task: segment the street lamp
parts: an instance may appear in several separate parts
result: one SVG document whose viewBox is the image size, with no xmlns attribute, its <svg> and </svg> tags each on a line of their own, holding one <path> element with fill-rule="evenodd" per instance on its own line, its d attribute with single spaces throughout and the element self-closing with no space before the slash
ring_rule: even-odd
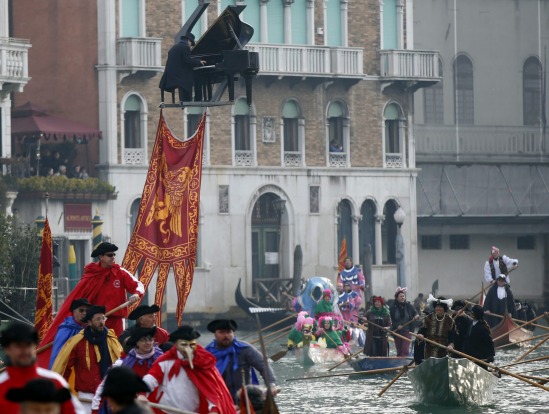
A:
<svg viewBox="0 0 549 414">
<path fill-rule="evenodd" d="M 403 239 L 401 231 L 401 227 L 405 219 L 406 215 L 403 209 L 399 205 L 399 207 L 394 214 L 394 219 L 397 226 L 397 232 L 395 241 L 396 247 L 395 257 L 396 261 L 397 271 L 397 276 L 398 286 L 405 286 L 406 284 L 405 253 L 404 239 Z"/>
</svg>

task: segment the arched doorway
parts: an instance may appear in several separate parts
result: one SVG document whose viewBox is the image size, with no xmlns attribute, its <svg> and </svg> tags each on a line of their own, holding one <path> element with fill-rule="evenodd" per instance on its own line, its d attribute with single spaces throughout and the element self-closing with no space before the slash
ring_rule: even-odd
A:
<svg viewBox="0 0 549 414">
<path fill-rule="evenodd" d="M 383 253 L 382 260 L 384 264 L 396 264 L 396 244 L 397 226 L 393 216 L 398 208 L 397 204 L 394 200 L 390 200 L 385 203 L 383 212 L 385 219 L 382 226 Z"/>
<path fill-rule="evenodd" d="M 373 200 L 365 200 L 361 207 L 360 213 L 362 217 L 359 226 L 359 252 L 361 256 L 361 263 L 366 264 L 364 261 L 364 256 L 367 245 L 370 245 L 371 251 L 371 257 L 372 263 L 375 263 L 375 251 L 376 253 L 375 244 L 375 224 L 376 206 Z"/>
<path fill-rule="evenodd" d="M 345 237 L 346 243 L 347 255 L 353 257 L 353 246 L 352 227 L 353 225 L 352 220 L 353 212 L 351 204 L 348 200 L 344 199 L 339 202 L 338 207 L 338 238 L 337 253 L 339 253 L 341 247 L 342 241 Z M 354 257 L 353 258 L 354 263 L 359 263 L 361 258 Z"/>
</svg>

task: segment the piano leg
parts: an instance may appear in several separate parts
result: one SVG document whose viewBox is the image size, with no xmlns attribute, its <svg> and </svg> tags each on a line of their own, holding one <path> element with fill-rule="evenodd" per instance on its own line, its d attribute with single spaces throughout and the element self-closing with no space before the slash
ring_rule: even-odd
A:
<svg viewBox="0 0 549 414">
<path fill-rule="evenodd" d="M 248 76 L 244 76 L 245 81 L 246 95 L 247 105 L 251 107 L 252 103 L 252 78 Z"/>
<path fill-rule="evenodd" d="M 230 102 L 234 102 L 234 78 L 233 74 L 229 74 L 231 73 L 227 74 L 227 82 L 228 86 L 229 100 Z"/>
</svg>

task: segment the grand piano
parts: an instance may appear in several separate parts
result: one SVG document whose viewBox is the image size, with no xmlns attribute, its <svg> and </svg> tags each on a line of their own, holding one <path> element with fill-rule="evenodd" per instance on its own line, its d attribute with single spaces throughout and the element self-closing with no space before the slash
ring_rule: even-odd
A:
<svg viewBox="0 0 549 414">
<path fill-rule="evenodd" d="M 230 5 L 221 13 L 215 21 L 199 39 L 191 50 L 191 55 L 205 61 L 205 66 L 195 67 L 195 84 L 202 84 L 202 93 L 195 91 L 195 97 L 202 95 L 202 100 L 197 100 L 180 104 L 173 104 L 161 103 L 161 107 L 201 106 L 205 107 L 212 106 L 229 105 L 234 102 L 234 93 L 235 81 L 243 80 L 245 84 L 247 104 L 252 105 L 252 80 L 259 70 L 259 53 L 245 50 L 244 46 L 249 42 L 254 32 L 253 28 L 240 20 L 239 14 L 245 9 L 246 5 Z M 210 4 L 210 0 L 202 0 L 191 16 L 176 35 L 173 41 L 178 42 L 181 35 L 190 32 L 200 17 Z M 221 101 L 224 91 L 228 89 L 228 101 Z"/>
</svg>

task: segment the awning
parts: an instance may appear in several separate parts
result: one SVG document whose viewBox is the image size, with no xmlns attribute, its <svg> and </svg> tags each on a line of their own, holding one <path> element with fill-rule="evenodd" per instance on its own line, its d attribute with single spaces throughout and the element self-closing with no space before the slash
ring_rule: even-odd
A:
<svg viewBox="0 0 549 414">
<path fill-rule="evenodd" d="M 101 131 L 70 120 L 62 117 L 50 115 L 44 110 L 28 102 L 23 105 L 12 109 L 12 137 L 19 139 L 17 140 L 34 139 L 61 141 L 71 140 L 79 143 L 83 143 L 94 138 L 101 138 Z"/>
</svg>

